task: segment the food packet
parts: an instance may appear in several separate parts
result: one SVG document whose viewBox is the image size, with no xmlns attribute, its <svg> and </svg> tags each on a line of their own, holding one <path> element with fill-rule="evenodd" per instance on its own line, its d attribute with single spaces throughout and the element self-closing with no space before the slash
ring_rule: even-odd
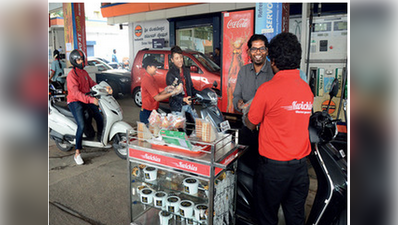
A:
<svg viewBox="0 0 398 225">
<path fill-rule="evenodd" d="M 200 138 L 201 140 L 202 136 L 202 127 L 203 119 L 197 118 L 195 118 L 195 127 L 196 137 Z"/>
<path fill-rule="evenodd" d="M 152 111 L 148 119 L 150 125 L 153 126 L 160 126 L 161 124 L 161 116 L 156 110 L 152 110 Z"/>
<path fill-rule="evenodd" d="M 144 123 L 140 122 L 137 121 L 137 136 L 139 140 L 147 140 L 152 138 L 152 135 L 150 131 Z"/>
<path fill-rule="evenodd" d="M 241 108 L 243 114 L 247 114 L 249 111 L 253 98 L 251 99 L 244 104 Z"/>
<path fill-rule="evenodd" d="M 183 92 L 183 85 L 181 82 L 179 85 L 175 87 L 173 96 L 177 95 Z"/>
<path fill-rule="evenodd" d="M 216 140 L 217 138 L 217 134 L 216 130 L 212 124 L 212 123 L 205 120 L 203 120 L 202 123 L 202 141 L 207 142 L 212 142 Z"/>
<path fill-rule="evenodd" d="M 161 128 L 166 129 L 170 129 L 171 127 L 171 123 L 173 115 L 172 114 L 168 114 L 166 115 L 162 115 L 162 119 Z"/>
<path fill-rule="evenodd" d="M 173 115 L 172 127 L 175 128 L 184 128 L 185 126 L 186 118 L 185 118 L 182 116 Z"/>
</svg>

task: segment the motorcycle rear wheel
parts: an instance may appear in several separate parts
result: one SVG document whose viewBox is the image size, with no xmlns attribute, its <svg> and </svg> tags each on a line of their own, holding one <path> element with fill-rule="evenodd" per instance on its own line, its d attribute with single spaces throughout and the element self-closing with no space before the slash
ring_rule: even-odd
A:
<svg viewBox="0 0 398 225">
<path fill-rule="evenodd" d="M 126 159 L 127 157 L 128 146 L 127 145 L 127 139 L 125 134 L 116 134 L 113 139 L 113 147 L 116 154 L 116 155 L 122 159 Z"/>
<path fill-rule="evenodd" d="M 62 142 L 58 140 L 55 140 L 56 145 L 59 150 L 60 148 L 60 150 L 65 152 L 70 151 L 73 147 L 73 145 L 72 145 L 67 142 Z"/>
</svg>

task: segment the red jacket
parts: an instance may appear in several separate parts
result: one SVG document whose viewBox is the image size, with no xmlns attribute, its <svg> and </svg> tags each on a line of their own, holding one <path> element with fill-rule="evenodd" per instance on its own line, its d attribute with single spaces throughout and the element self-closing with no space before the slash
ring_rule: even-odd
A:
<svg viewBox="0 0 398 225">
<path fill-rule="evenodd" d="M 79 101 L 87 104 L 90 103 L 94 103 L 95 98 L 87 95 L 85 95 L 88 91 L 89 93 L 91 87 L 97 84 L 98 83 L 94 82 L 86 71 L 78 68 L 73 68 L 68 74 L 66 79 L 67 85 L 68 94 L 67 97 L 67 103 L 69 103 Z"/>
</svg>

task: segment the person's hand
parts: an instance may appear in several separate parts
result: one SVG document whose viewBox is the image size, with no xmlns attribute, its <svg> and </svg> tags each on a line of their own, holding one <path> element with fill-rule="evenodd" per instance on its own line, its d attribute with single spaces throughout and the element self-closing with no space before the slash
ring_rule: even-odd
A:
<svg viewBox="0 0 398 225">
<path fill-rule="evenodd" d="M 240 110 L 244 104 L 244 102 L 241 98 L 240 100 L 238 100 L 237 106 Z"/>
<path fill-rule="evenodd" d="M 94 100 L 93 104 L 97 105 L 98 107 L 98 99 L 96 98 L 94 98 Z"/>
<path fill-rule="evenodd" d="M 171 85 L 170 85 L 166 87 L 165 87 L 164 91 L 167 93 L 170 93 L 174 91 L 175 89 L 175 87 Z"/>
<path fill-rule="evenodd" d="M 188 97 L 184 97 L 183 100 L 183 101 L 189 105 L 190 105 L 192 101 L 190 100 L 191 96 L 186 96 Z"/>
<path fill-rule="evenodd" d="M 107 93 L 111 95 L 113 93 L 113 89 L 109 86 L 106 87 Z"/>
</svg>

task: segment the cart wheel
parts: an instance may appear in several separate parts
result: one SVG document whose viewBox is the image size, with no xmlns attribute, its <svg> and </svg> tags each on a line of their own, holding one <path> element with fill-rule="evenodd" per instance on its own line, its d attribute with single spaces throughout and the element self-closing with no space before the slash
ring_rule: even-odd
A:
<svg viewBox="0 0 398 225">
<path fill-rule="evenodd" d="M 128 148 L 127 143 L 127 139 L 125 134 L 116 134 L 113 139 L 113 147 L 116 154 L 116 155 L 122 159 L 126 159 L 127 157 L 127 152 Z"/>
<path fill-rule="evenodd" d="M 71 146 L 71 144 L 67 142 L 63 142 L 56 140 L 55 141 L 57 148 L 61 150 L 62 151 L 66 152 L 71 150 L 73 146 L 72 144 Z"/>
</svg>

